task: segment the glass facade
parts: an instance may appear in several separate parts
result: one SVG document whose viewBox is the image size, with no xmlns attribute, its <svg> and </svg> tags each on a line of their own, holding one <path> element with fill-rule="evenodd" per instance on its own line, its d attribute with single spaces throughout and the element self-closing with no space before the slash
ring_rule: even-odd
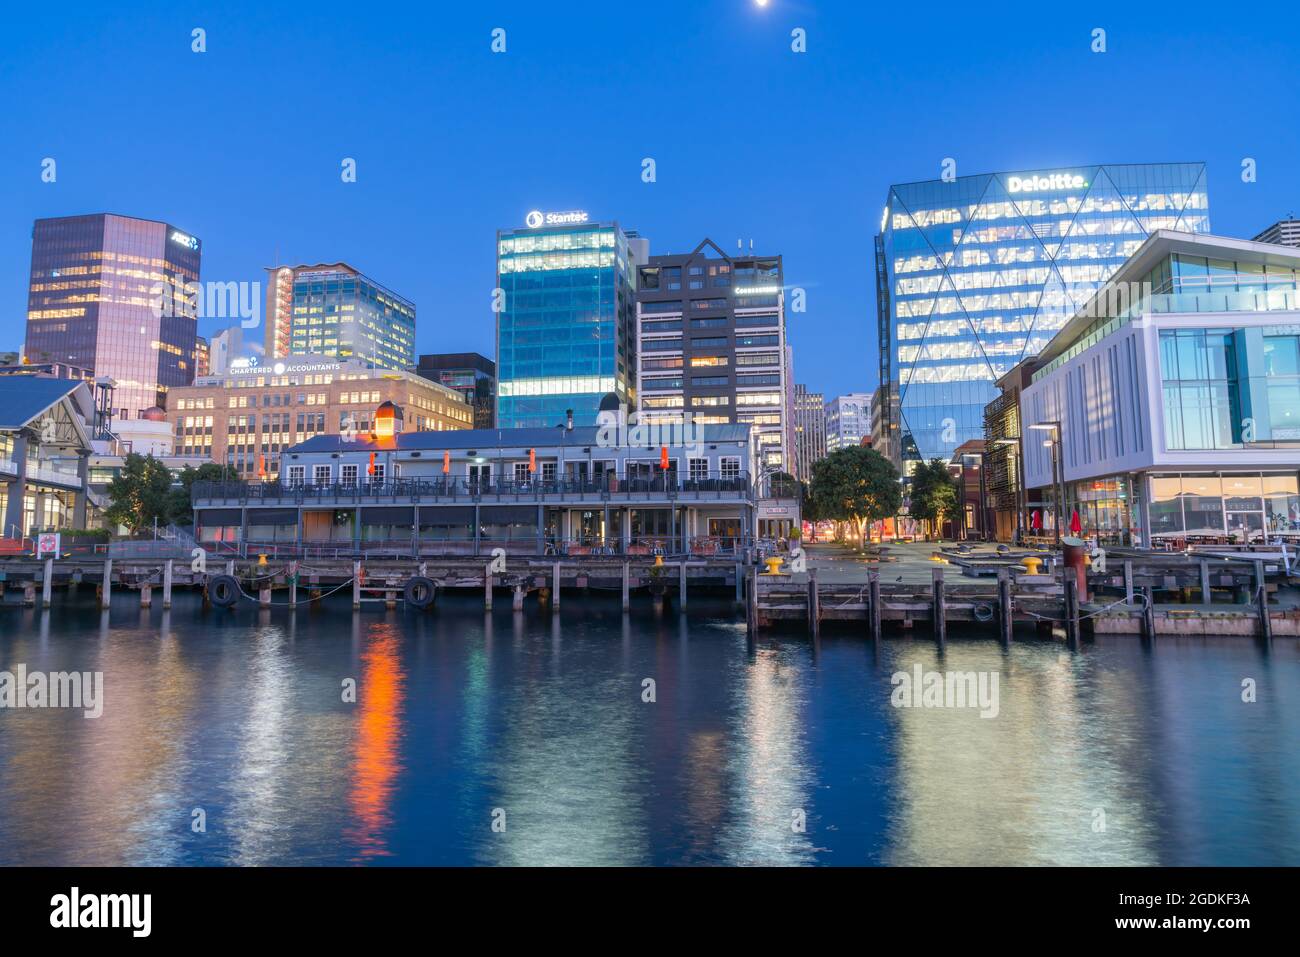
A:
<svg viewBox="0 0 1300 957">
<path fill-rule="evenodd" d="M 595 425 L 602 398 L 612 393 L 623 406 L 635 404 L 635 282 L 626 234 L 615 224 L 586 224 L 569 226 L 513 229 L 497 233 L 497 286 L 501 290 L 497 318 L 497 428 L 546 427 L 561 424 L 571 408 L 576 425 Z"/>
<path fill-rule="evenodd" d="M 995 381 L 1024 357 L 1035 355 L 1156 228 L 1208 233 L 1209 219 L 1204 163 L 1081 167 L 1037 172 L 986 174 L 894 186 L 890 190 L 877 247 L 878 304 L 889 320 L 881 322 L 881 381 L 898 385 L 903 449 L 914 444 L 918 457 L 948 459 L 960 443 L 982 437 L 984 407 L 996 397 Z"/>
<path fill-rule="evenodd" d="M 266 354 L 276 359 L 294 355 L 319 355 L 363 361 L 377 368 L 404 369 L 416 364 L 414 347 L 416 312 L 415 305 L 344 264 L 268 268 Z"/>
<path fill-rule="evenodd" d="M 1165 542 L 1178 549 L 1188 543 L 1253 543 L 1281 537 L 1292 540 L 1300 538 L 1300 483 L 1294 471 L 1266 472 L 1154 474 L 1149 479 L 1151 487 L 1149 512 L 1152 544 Z"/>
<path fill-rule="evenodd" d="M 190 383 L 194 378 L 197 303 L 184 286 L 199 281 L 201 250 L 198 238 L 164 223 L 106 214 L 36 220 L 33 232 L 25 353 L 32 362 L 58 362 L 89 369 L 116 382 L 113 405 L 116 418 L 137 418 L 144 410 L 164 405 L 168 389 Z M 181 290 L 172 308 L 158 308 L 158 289 Z"/>
</svg>

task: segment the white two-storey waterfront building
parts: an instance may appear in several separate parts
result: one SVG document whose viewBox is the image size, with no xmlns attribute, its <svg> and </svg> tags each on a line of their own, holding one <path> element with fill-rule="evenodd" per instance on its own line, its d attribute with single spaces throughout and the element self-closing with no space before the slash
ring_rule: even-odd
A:
<svg viewBox="0 0 1300 957">
<path fill-rule="evenodd" d="M 196 483 L 193 496 L 197 537 L 202 543 L 282 546 L 285 551 L 327 549 L 404 554 L 489 554 L 497 546 L 519 554 L 730 554 L 741 550 L 754 538 L 757 447 L 747 424 L 700 426 L 692 433 L 589 426 L 403 433 L 389 426 L 381 406 L 375 432 L 360 436 L 319 435 L 285 451 L 278 482 Z"/>
<path fill-rule="evenodd" d="M 1055 501 L 1054 488 L 1063 487 L 1065 524 L 1077 510 L 1084 535 L 1111 543 L 1180 548 L 1192 542 L 1225 543 L 1300 538 L 1300 250 L 1278 245 L 1159 229 L 1112 277 L 1112 284 L 1063 326 L 1038 357 L 1041 365 L 1020 397 L 1026 485 Z"/>
</svg>

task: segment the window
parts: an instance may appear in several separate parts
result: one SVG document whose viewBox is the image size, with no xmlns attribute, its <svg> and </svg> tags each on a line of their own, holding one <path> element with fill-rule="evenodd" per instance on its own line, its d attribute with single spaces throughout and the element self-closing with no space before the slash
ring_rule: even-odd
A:
<svg viewBox="0 0 1300 957">
<path fill-rule="evenodd" d="M 728 377 L 724 375 L 722 376 L 693 376 L 691 381 L 693 386 L 711 386 L 724 385 L 728 384 Z"/>
<path fill-rule="evenodd" d="M 709 463 L 707 458 L 692 457 L 688 459 L 688 476 L 691 481 L 701 481 L 707 479 L 709 468 Z"/>
<path fill-rule="evenodd" d="M 552 483 L 556 480 L 557 470 L 557 463 L 553 462 L 545 462 L 541 464 L 542 480 L 547 483 Z"/>
<path fill-rule="evenodd" d="M 521 484 L 529 482 L 530 477 L 530 472 L 528 462 L 516 462 L 514 465 L 514 481 Z"/>
<path fill-rule="evenodd" d="M 740 457 L 723 456 L 719 461 L 720 474 L 723 479 L 737 479 L 740 475 Z"/>
<path fill-rule="evenodd" d="M 327 464 L 325 465 L 317 465 L 313 466 L 313 484 L 318 485 L 326 485 L 330 484 L 332 476 L 332 467 Z"/>
<path fill-rule="evenodd" d="M 291 486 L 298 486 L 303 484 L 304 478 L 305 466 L 299 465 L 291 465 L 288 469 L 288 481 Z"/>
<path fill-rule="evenodd" d="M 358 465 L 354 464 L 344 464 L 340 466 L 340 483 L 346 486 L 356 486 L 358 477 Z"/>
<path fill-rule="evenodd" d="M 728 356 L 692 356 L 690 362 L 691 367 L 724 367 L 728 365 Z"/>
</svg>

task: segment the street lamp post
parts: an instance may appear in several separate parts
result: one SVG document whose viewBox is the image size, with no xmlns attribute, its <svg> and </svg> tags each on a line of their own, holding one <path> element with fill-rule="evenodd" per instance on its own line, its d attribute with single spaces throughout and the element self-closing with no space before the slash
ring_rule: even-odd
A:
<svg viewBox="0 0 1300 957">
<path fill-rule="evenodd" d="M 1032 424 L 1030 428 L 1038 430 L 1050 430 L 1053 434 L 1053 438 L 1043 443 L 1051 446 L 1053 454 L 1052 458 L 1054 497 L 1056 501 L 1056 519 L 1055 538 L 1058 545 L 1062 536 L 1061 531 L 1064 520 L 1064 489 L 1063 436 L 1060 420 L 1049 420 Z"/>
</svg>

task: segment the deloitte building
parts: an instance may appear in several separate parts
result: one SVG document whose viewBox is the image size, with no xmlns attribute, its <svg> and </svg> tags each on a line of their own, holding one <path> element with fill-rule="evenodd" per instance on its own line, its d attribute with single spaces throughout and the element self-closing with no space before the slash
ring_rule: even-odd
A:
<svg viewBox="0 0 1300 957">
<path fill-rule="evenodd" d="M 983 437 L 983 408 L 996 397 L 995 381 L 1025 357 L 1037 354 L 1063 325 L 1156 229 L 1209 232 L 1208 200 L 1204 163 L 1093 166 L 977 175 L 891 186 L 875 245 L 881 384 L 898 399 L 881 407 L 902 421 L 882 424 L 882 433 L 891 438 L 884 452 L 898 463 L 938 457 L 947 460 L 961 443 Z"/>
</svg>

